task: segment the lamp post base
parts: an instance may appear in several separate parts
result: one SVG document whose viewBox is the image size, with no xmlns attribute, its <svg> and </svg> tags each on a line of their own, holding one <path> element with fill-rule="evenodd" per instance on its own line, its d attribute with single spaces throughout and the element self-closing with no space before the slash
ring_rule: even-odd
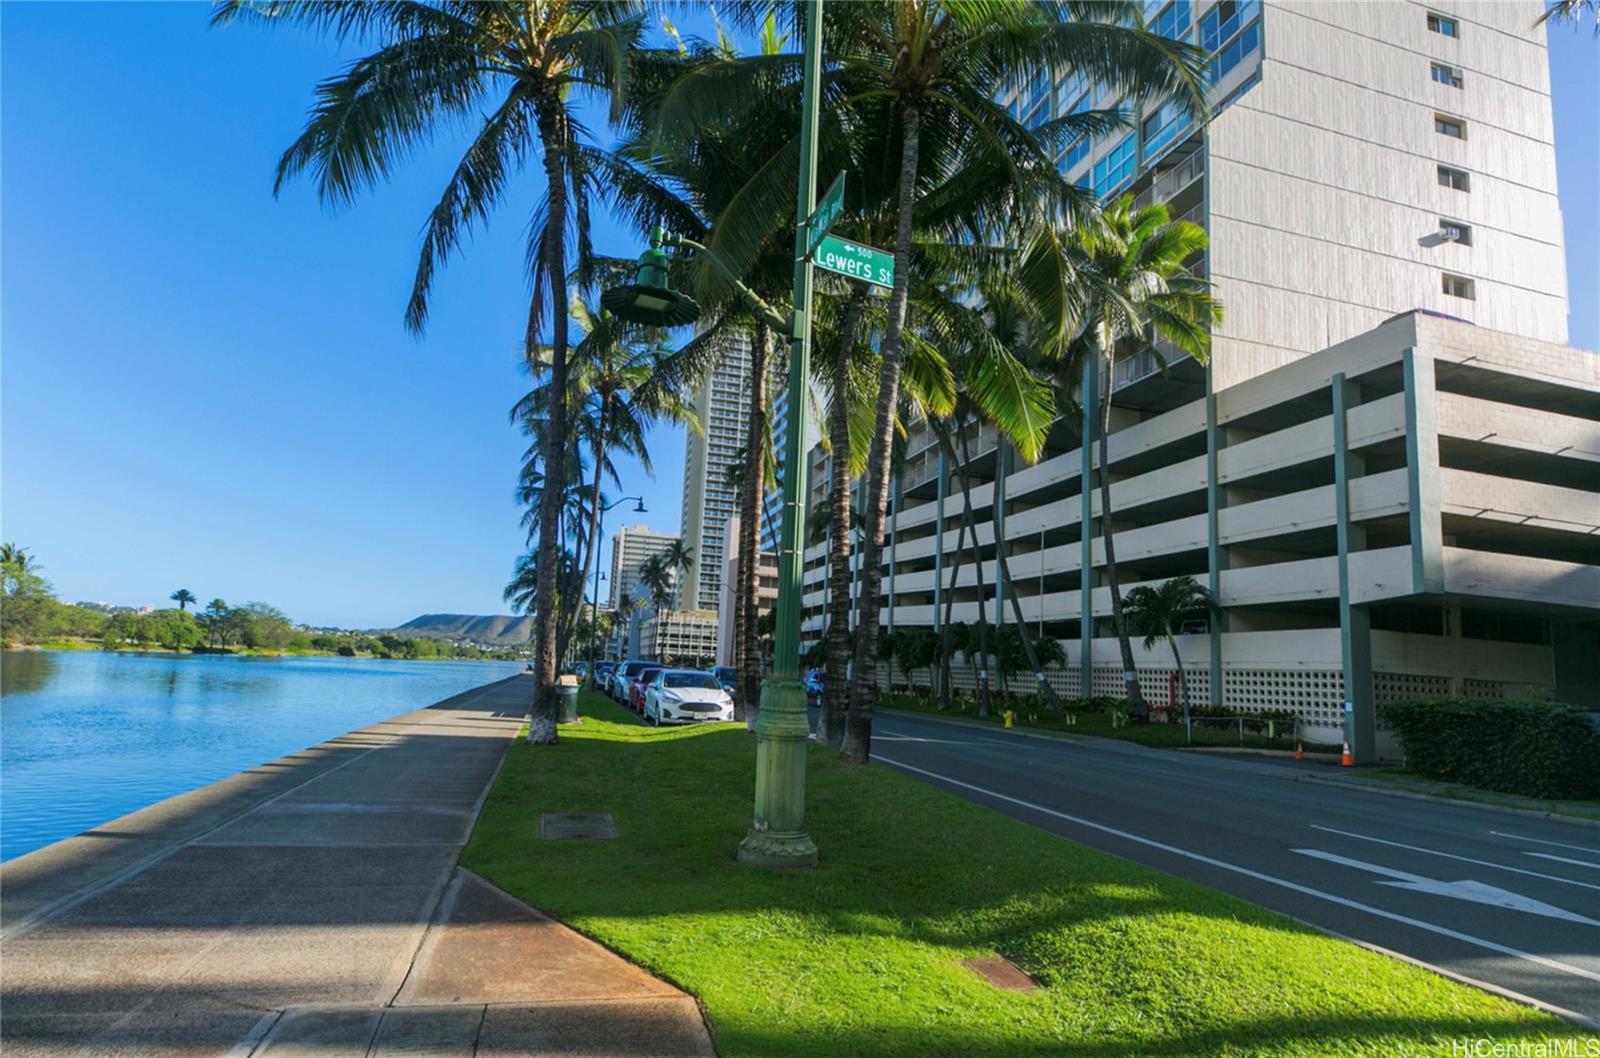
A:
<svg viewBox="0 0 1600 1058">
<path fill-rule="evenodd" d="M 794 675 L 773 675 L 764 683 L 757 723 L 757 766 L 755 820 L 737 852 L 738 862 L 770 868 L 812 867 L 818 863 L 818 851 L 804 827 L 805 781 L 805 760 L 810 732 L 803 681 Z"/>
</svg>

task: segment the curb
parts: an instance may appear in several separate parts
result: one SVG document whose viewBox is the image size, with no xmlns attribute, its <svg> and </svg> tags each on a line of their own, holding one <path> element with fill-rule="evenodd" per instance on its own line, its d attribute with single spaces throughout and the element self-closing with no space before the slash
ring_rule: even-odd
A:
<svg viewBox="0 0 1600 1058">
<path fill-rule="evenodd" d="M 1462 798 L 1452 798 L 1439 795 L 1387 788 L 1381 784 L 1308 775 L 1295 777 L 1295 781 L 1312 783 L 1348 789 L 1360 789 L 1389 796 L 1486 810 L 1511 815 L 1533 818 L 1539 818 L 1593 828 L 1600 829 L 1600 819 L 1490 803 Z"/>
</svg>

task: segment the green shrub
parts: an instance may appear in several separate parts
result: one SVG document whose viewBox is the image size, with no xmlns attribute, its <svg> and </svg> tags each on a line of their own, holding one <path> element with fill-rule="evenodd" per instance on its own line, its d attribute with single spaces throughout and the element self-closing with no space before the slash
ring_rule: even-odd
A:
<svg viewBox="0 0 1600 1058">
<path fill-rule="evenodd" d="M 1425 777 L 1461 783 L 1493 791 L 1546 798 L 1592 798 L 1600 795 L 1600 737 L 1585 711 L 1570 705 L 1502 699 L 1444 698 L 1400 700 L 1379 705 L 1380 718 L 1396 733 L 1404 749 L 1407 767 Z"/>
</svg>

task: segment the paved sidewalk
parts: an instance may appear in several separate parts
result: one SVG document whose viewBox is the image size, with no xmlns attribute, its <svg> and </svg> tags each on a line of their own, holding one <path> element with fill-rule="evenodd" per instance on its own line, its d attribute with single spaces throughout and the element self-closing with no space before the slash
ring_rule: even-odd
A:
<svg viewBox="0 0 1600 1058">
<path fill-rule="evenodd" d="M 706 1027 L 694 1000 L 455 866 L 483 798 L 523 720 L 530 682 L 520 675 L 363 729 L 126 817 L 0 866 L 0 1044 L 8 1058 L 146 1055 L 170 1058 L 429 1055 L 434 1056 L 715 1056 Z"/>
</svg>

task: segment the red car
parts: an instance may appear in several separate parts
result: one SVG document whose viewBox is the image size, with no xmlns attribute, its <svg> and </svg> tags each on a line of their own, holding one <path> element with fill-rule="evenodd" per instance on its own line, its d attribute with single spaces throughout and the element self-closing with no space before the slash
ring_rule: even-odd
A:
<svg viewBox="0 0 1600 1058">
<path fill-rule="evenodd" d="M 643 669 L 637 674 L 629 685 L 628 703 L 636 712 L 643 713 L 645 691 L 652 680 L 663 670 L 658 666 Z"/>
</svg>

